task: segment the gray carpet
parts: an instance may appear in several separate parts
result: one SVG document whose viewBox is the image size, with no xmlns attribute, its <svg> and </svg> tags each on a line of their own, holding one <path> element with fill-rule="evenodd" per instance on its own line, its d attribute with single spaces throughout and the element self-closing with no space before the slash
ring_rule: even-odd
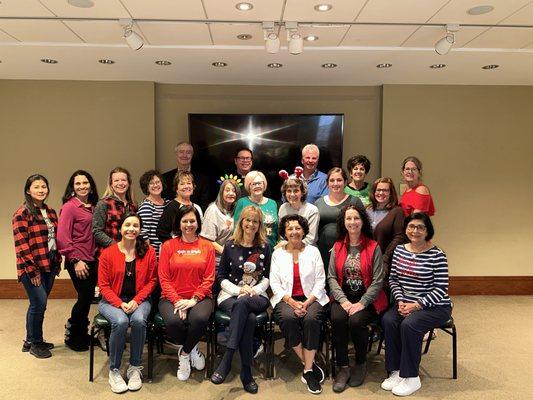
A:
<svg viewBox="0 0 533 400">
<path fill-rule="evenodd" d="M 531 372 L 533 363 L 533 297 L 458 297 L 453 298 L 455 305 L 454 316 L 458 330 L 459 342 L 459 380 L 451 380 L 451 338 L 441 331 L 431 346 L 430 353 L 422 357 L 421 370 L 422 388 L 410 398 L 425 399 L 491 400 L 496 399 L 533 399 L 533 380 Z M 105 353 L 97 348 L 94 383 L 88 382 L 88 353 L 74 353 L 63 345 L 64 323 L 70 311 L 73 300 L 50 300 L 48 307 L 44 329 L 45 339 L 56 344 L 51 359 L 40 360 L 20 351 L 24 334 L 24 324 L 27 300 L 0 300 L 0 341 L 1 345 L 0 399 L 38 399 L 49 400 L 97 398 L 101 400 L 118 398 L 110 390 L 107 381 L 107 365 Z M 179 400 L 254 398 L 242 390 L 238 374 L 232 373 L 224 385 L 216 386 L 203 379 L 203 372 L 194 372 L 188 382 L 181 382 L 176 379 L 177 356 L 174 350 L 168 348 L 165 355 L 156 355 L 154 382 L 145 384 L 140 392 L 122 394 L 123 398 Z M 288 399 L 311 398 L 305 387 L 300 381 L 301 368 L 294 356 L 277 358 L 278 376 L 274 381 L 265 381 L 258 371 L 254 371 L 260 389 L 255 398 Z M 361 388 L 350 388 L 340 395 L 331 391 L 331 381 L 326 381 L 320 397 L 326 399 L 393 399 L 394 395 L 381 389 L 380 384 L 385 375 L 383 355 L 371 354 L 369 358 L 369 375 Z M 123 369 L 127 368 L 127 351 L 124 357 Z"/>
</svg>

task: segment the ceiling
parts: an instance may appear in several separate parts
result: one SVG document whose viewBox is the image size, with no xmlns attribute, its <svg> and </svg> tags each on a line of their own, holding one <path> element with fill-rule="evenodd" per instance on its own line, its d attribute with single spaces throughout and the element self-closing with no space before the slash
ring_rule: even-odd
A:
<svg viewBox="0 0 533 400">
<path fill-rule="evenodd" d="M 0 79 L 123 80 L 132 80 L 187 84 L 300 85 L 459 84 L 494 85 L 533 85 L 533 1 L 525 0 L 246 0 L 254 6 L 250 11 L 239 11 L 236 6 L 237 0 L 92 0 L 95 6 L 88 8 L 75 7 L 63 0 L 0 0 Z M 305 43 L 303 54 L 289 55 L 283 24 L 288 21 L 299 21 L 302 35 L 317 35 L 319 40 Z M 275 55 L 265 51 L 261 21 L 276 21 L 281 40 L 281 50 Z M 434 51 L 434 43 L 444 36 L 446 23 L 457 23 L 463 25 L 456 35 L 456 44 L 449 54 L 441 56 Z M 123 38 L 119 18 L 134 19 L 134 30 L 143 37 L 145 44 L 139 51 L 130 50 Z M 479 5 L 493 6 L 493 11 L 482 15 L 469 15 L 466 10 Z M 313 7 L 321 3 L 333 5 L 328 12 L 318 12 Z M 158 60 L 169 60 L 171 65 L 163 66 L 154 63 Z M 238 34 L 250 34 L 250 40 L 238 40 Z M 270 63 L 280 63 L 283 67 L 275 69 L 266 67 Z M 491 64 L 500 65 L 495 69 L 487 70 L 480 67 Z M 335 63 L 337 67 L 326 69 L 321 66 L 326 63 Z M 44 64 L 40 59 L 54 59 L 56 64 Z M 214 67 L 212 62 L 225 62 L 227 67 Z M 428 68 L 434 64 L 446 64 L 444 68 L 436 69 Z M 113 60 L 114 64 L 100 64 L 101 59 Z M 383 63 L 393 64 L 388 68 L 376 68 Z"/>
</svg>

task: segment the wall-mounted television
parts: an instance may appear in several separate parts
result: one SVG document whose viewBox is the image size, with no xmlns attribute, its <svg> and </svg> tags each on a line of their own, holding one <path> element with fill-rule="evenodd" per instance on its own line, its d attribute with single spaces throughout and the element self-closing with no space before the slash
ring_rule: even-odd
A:
<svg viewBox="0 0 533 400">
<path fill-rule="evenodd" d="M 267 177 L 269 189 L 267 194 L 276 200 L 281 197 L 280 190 L 282 182 L 278 175 L 279 169 L 284 169 L 291 173 L 297 165 L 301 165 L 301 148 L 307 143 L 315 143 L 320 149 L 319 169 L 326 172 L 333 166 L 342 166 L 342 153 L 344 114 L 189 114 L 189 128 L 190 142 L 195 150 L 193 167 L 204 172 L 215 182 L 221 175 L 233 173 L 235 169 L 233 155 L 237 149 L 244 146 L 250 148 L 254 154 L 253 169 L 262 171 Z"/>
</svg>

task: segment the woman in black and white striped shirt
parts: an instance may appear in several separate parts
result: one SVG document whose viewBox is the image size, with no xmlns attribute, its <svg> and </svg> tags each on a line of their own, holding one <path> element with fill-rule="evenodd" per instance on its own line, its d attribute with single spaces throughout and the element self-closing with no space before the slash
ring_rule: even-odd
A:
<svg viewBox="0 0 533 400">
<path fill-rule="evenodd" d="M 390 376 L 382 382 L 382 388 L 400 396 L 407 396 L 418 390 L 421 386 L 418 370 L 421 356 L 421 350 L 424 334 L 433 328 L 444 324 L 451 316 L 452 304 L 448 294 L 448 265 L 445 253 L 431 242 L 434 233 L 434 229 L 430 219 L 425 213 L 414 213 L 405 219 L 404 228 L 410 243 L 397 246 L 393 255 L 389 283 L 395 305 L 391 307 L 383 317 L 382 321 L 387 349 L 386 354 L 386 368 Z"/>
</svg>

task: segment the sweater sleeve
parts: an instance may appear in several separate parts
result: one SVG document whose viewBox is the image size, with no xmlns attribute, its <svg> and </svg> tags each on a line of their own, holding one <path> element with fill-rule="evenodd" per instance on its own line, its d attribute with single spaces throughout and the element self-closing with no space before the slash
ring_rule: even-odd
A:
<svg viewBox="0 0 533 400">
<path fill-rule="evenodd" d="M 341 304 L 348 300 L 342 289 L 338 283 L 338 278 L 335 264 L 336 257 L 335 250 L 336 249 L 332 248 L 329 262 L 328 271 L 328 282 L 330 293 L 337 302 Z"/>
<path fill-rule="evenodd" d="M 193 295 L 199 299 L 199 301 L 206 297 L 212 297 L 212 287 L 214 282 L 215 276 L 215 252 L 214 248 L 210 243 L 206 243 L 209 245 L 204 247 L 209 249 L 208 250 L 205 269 L 202 281 L 195 291 Z"/>
<path fill-rule="evenodd" d="M 269 276 L 270 286 L 272 290 L 273 294 L 282 297 L 286 295 L 290 295 L 290 293 L 285 293 L 282 287 L 281 270 L 281 266 L 279 265 L 278 254 L 280 254 L 276 251 L 274 251 L 272 256 L 271 263 L 271 267 Z"/>
<path fill-rule="evenodd" d="M 444 252 L 441 251 L 436 255 L 437 259 L 433 261 L 433 266 L 434 286 L 427 294 L 420 299 L 418 301 L 422 307 L 427 308 L 432 307 L 437 304 L 447 295 L 448 289 L 448 265 L 447 258 Z"/>
<path fill-rule="evenodd" d="M 24 271 L 30 279 L 40 275 L 40 271 L 35 262 L 29 244 L 29 226 L 27 214 L 23 212 L 16 212 L 13 218 L 12 223 L 13 232 L 15 244 L 16 257 L 23 261 L 24 265 Z"/>
<path fill-rule="evenodd" d="M 403 244 L 408 240 L 406 239 L 403 227 L 405 218 L 403 211 L 400 207 L 396 207 L 395 209 L 390 212 L 395 212 L 392 226 L 393 232 L 393 238 L 385 250 L 384 248 L 383 261 L 384 265 L 385 275 L 387 275 L 390 268 L 391 259 L 395 249 L 399 244 Z"/>
<path fill-rule="evenodd" d="M 393 297 L 396 302 L 404 301 L 404 297 L 403 290 L 399 283 L 398 278 L 397 270 L 398 266 L 398 251 L 394 251 L 392 259 L 392 263 L 389 278 L 389 286 Z"/>
<path fill-rule="evenodd" d="M 219 265 L 217 272 L 217 280 L 219 283 L 222 290 L 232 296 L 237 296 L 240 292 L 240 288 L 236 285 L 234 283 L 230 282 L 228 278 L 231 271 L 231 265 L 230 267 L 231 258 L 229 254 L 231 253 L 231 249 L 229 243 L 227 242 L 224 247 L 224 251 L 222 253 Z"/>
<path fill-rule="evenodd" d="M 319 251 L 316 247 L 310 247 L 310 249 L 313 249 L 315 253 L 312 262 L 314 263 L 315 273 L 315 280 L 313 288 L 311 292 L 318 302 L 324 294 L 325 288 L 326 278 L 324 265 Z"/>
<path fill-rule="evenodd" d="M 360 302 L 366 307 L 373 303 L 377 298 L 380 291 L 382 290 L 383 284 L 384 273 L 383 266 L 381 249 L 377 245 L 373 255 L 372 265 L 373 265 L 372 279 L 371 283 L 362 297 L 361 296 Z"/>
<path fill-rule="evenodd" d="M 145 200 L 140 205 L 137 213 L 139 216 L 142 222 L 142 227 L 140 235 L 143 240 L 149 240 L 149 234 L 147 226 L 146 221 L 150 219 L 151 215 L 153 215 L 154 209 L 150 204 L 149 202 Z"/>
<path fill-rule="evenodd" d="M 105 201 L 101 200 L 97 204 L 94 211 L 93 218 L 93 232 L 96 242 L 98 246 L 106 248 L 110 246 L 114 243 L 113 239 L 105 233 L 105 229 L 107 218 L 107 205 Z"/>
<path fill-rule="evenodd" d="M 79 259 L 81 257 L 75 255 L 75 249 L 73 243 L 72 236 L 74 221 L 74 213 L 71 207 L 66 203 L 63 207 L 61 211 L 59 220 L 58 224 L 57 235 L 57 246 L 60 253 L 68 259 L 77 258 Z"/>
<path fill-rule="evenodd" d="M 99 260 L 98 269 L 98 285 L 103 298 L 112 305 L 116 307 L 120 307 L 122 301 L 118 295 L 113 291 L 112 287 L 113 263 L 113 258 L 109 251 L 104 251 L 100 256 Z"/>
<path fill-rule="evenodd" d="M 159 262 L 158 275 L 162 293 L 162 297 L 168 299 L 171 303 L 175 303 L 181 299 L 173 285 L 171 276 L 170 271 L 170 258 L 172 254 L 171 242 L 166 242 L 161 246 Z"/>
<path fill-rule="evenodd" d="M 319 211 L 315 209 L 313 213 L 309 215 L 308 222 L 309 228 L 309 232 L 303 240 L 304 243 L 308 245 L 315 245 L 317 240 L 318 229 L 320 218 Z"/>
<path fill-rule="evenodd" d="M 154 248 L 150 245 L 147 252 L 145 255 L 145 259 L 147 270 L 146 281 L 143 287 L 139 290 L 134 298 L 135 301 L 139 304 L 144 301 L 148 298 L 155 288 L 157 284 L 157 267 L 156 254 Z"/>
<path fill-rule="evenodd" d="M 163 244 L 168 240 L 172 238 L 172 229 L 173 221 L 175 217 L 175 213 L 176 211 L 174 206 L 174 202 L 170 202 L 164 209 L 156 229 L 156 235 Z"/>
</svg>

